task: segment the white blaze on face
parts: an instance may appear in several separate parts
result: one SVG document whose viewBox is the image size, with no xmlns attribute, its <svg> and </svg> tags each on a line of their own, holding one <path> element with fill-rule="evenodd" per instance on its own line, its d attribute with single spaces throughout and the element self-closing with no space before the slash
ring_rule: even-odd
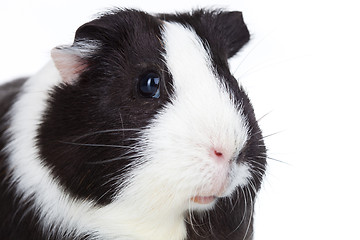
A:
<svg viewBox="0 0 360 240">
<path fill-rule="evenodd" d="M 236 159 L 249 137 L 247 122 L 241 111 L 241 107 L 236 105 L 230 93 L 215 72 L 212 66 L 210 55 L 199 37 L 193 30 L 177 23 L 164 23 L 163 39 L 165 51 L 164 59 L 173 80 L 174 95 L 171 100 L 157 116 L 150 126 L 144 133 L 145 138 L 144 142 L 143 155 L 148 157 L 147 165 L 141 168 L 141 172 L 137 172 L 133 182 L 152 182 L 151 186 L 147 185 L 147 190 L 157 192 L 155 188 L 162 191 L 154 198 L 161 202 L 160 198 L 172 199 L 180 206 L 185 201 L 188 207 L 189 199 L 209 199 L 202 197 L 217 196 L 229 196 L 237 186 L 245 185 L 250 177 L 249 166 L 243 163 L 236 163 Z M 199 209 L 208 209 L 211 205 L 204 207 L 196 204 L 192 207 Z"/>
</svg>

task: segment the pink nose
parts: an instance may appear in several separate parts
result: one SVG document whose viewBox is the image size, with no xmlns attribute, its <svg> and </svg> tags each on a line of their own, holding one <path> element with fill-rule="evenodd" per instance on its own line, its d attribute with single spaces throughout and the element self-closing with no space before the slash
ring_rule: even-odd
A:
<svg viewBox="0 0 360 240">
<path fill-rule="evenodd" d="M 221 162 L 227 161 L 226 158 L 228 157 L 226 157 L 224 152 L 219 148 L 213 148 L 210 152 L 211 157 L 215 160 Z"/>
<path fill-rule="evenodd" d="M 220 152 L 216 150 L 214 150 L 214 152 L 215 156 L 220 157 L 224 156 L 223 155 L 222 152 Z"/>
</svg>

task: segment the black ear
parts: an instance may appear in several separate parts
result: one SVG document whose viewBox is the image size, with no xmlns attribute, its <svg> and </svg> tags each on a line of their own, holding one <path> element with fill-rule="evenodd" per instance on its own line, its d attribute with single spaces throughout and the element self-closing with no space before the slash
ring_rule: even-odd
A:
<svg viewBox="0 0 360 240">
<path fill-rule="evenodd" d="M 221 37 L 223 43 L 225 47 L 225 51 L 227 52 L 227 57 L 229 58 L 236 54 L 250 39 L 250 35 L 247 27 L 244 22 L 242 13 L 237 11 L 232 12 L 222 12 L 217 15 L 216 20 L 215 29 L 215 33 L 217 32 Z"/>
<path fill-rule="evenodd" d="M 243 17 L 241 12 L 236 11 L 228 12 L 230 11 L 212 10 L 214 11 L 201 9 L 188 13 L 182 13 L 174 15 L 168 14 L 163 14 L 159 15 L 159 18 L 166 21 L 178 22 L 184 25 L 188 25 L 192 27 L 205 43 L 208 43 L 214 52 L 225 56 L 225 58 L 229 58 L 236 54 L 243 45 L 249 41 L 250 35 L 246 25 L 244 22 Z"/>
<path fill-rule="evenodd" d="M 133 39 L 132 38 L 136 32 L 144 30 L 148 30 L 158 26 L 158 23 L 153 20 L 158 20 L 150 15 L 138 10 L 128 9 L 115 9 L 115 10 L 105 13 L 98 18 L 87 23 L 79 27 L 75 35 L 75 41 L 86 39 L 96 40 L 109 45 L 113 44 L 117 46 L 123 42 L 127 42 L 132 43 Z"/>
<path fill-rule="evenodd" d="M 75 43 L 76 41 L 80 41 L 83 39 L 89 39 L 101 41 L 104 40 L 110 36 L 107 36 L 115 33 L 113 32 L 120 29 L 113 29 L 114 24 L 115 23 L 110 21 L 116 19 L 117 22 L 122 19 L 120 18 L 111 17 L 111 14 L 107 14 L 109 15 L 105 15 L 100 18 L 91 21 L 84 24 L 78 28 L 75 34 Z M 122 16 L 119 13 L 118 16 Z M 120 32 L 119 35 L 121 34 Z"/>
<path fill-rule="evenodd" d="M 110 45 L 115 39 L 119 41 L 113 44 L 120 48 L 120 44 L 125 40 L 127 34 L 125 34 L 127 28 L 123 27 L 129 22 L 128 18 L 130 18 L 131 11 L 120 11 L 118 12 L 110 12 L 96 19 L 86 23 L 79 27 L 76 31 L 74 41 L 72 45 L 66 45 L 57 47 L 52 50 L 51 54 L 53 61 L 59 72 L 64 83 L 71 84 L 75 83 L 82 72 L 88 68 L 88 60 L 104 45 Z"/>
<path fill-rule="evenodd" d="M 103 19 L 99 18 L 84 24 L 78 28 L 76 32 L 74 41 L 72 45 L 67 45 L 59 46 L 53 49 L 51 53 L 52 58 L 55 65 L 59 72 L 62 79 L 64 83 L 71 84 L 76 83 L 78 78 L 81 74 L 88 66 L 88 59 L 101 47 L 102 43 L 101 39 L 107 36 L 103 33 L 107 31 L 107 25 L 106 23 L 107 19 Z"/>
</svg>

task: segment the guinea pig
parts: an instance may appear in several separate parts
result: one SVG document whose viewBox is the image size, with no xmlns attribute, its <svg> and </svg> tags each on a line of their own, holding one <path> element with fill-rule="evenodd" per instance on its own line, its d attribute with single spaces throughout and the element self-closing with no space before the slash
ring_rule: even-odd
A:
<svg viewBox="0 0 360 240">
<path fill-rule="evenodd" d="M 51 52 L 51 61 L 31 78 L 17 80 L 1 87 L 0 128 L 0 240 L 21 239 L 132 240 L 197 240 L 204 239 L 253 240 L 253 225 L 254 203 L 266 170 L 266 147 L 251 103 L 246 93 L 230 72 L 228 62 L 251 38 L 241 12 L 201 9 L 185 13 L 155 15 L 132 9 L 118 9 L 103 14 L 78 28 L 73 43 L 54 48 Z"/>
</svg>

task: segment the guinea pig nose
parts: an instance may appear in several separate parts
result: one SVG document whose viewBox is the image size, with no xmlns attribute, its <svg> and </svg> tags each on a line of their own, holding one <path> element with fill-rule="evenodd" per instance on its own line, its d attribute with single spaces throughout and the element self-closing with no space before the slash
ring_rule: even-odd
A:
<svg viewBox="0 0 360 240">
<path fill-rule="evenodd" d="M 218 152 L 217 150 L 214 150 L 214 154 L 219 157 L 221 157 L 223 155 L 222 152 Z"/>
<path fill-rule="evenodd" d="M 223 161 L 225 160 L 225 156 L 222 150 L 221 149 L 213 148 L 210 153 L 213 159 L 215 159 L 219 161 Z"/>
</svg>

